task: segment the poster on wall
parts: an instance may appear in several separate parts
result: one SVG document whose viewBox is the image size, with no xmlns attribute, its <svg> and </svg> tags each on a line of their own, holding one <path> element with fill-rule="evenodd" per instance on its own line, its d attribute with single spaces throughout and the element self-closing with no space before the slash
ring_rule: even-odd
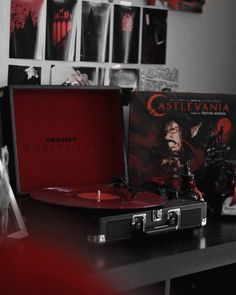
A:
<svg viewBox="0 0 236 295">
<path fill-rule="evenodd" d="M 77 17 L 77 13 L 76 9 L 77 5 L 77 0 L 47 0 L 47 8 L 46 41 L 46 60 L 57 60 L 74 61 L 75 48 L 76 28 Z"/>
<path fill-rule="evenodd" d="M 9 54 L 10 58 L 38 59 L 41 59 L 43 56 L 44 45 L 45 15 L 45 9 L 46 5 L 44 0 L 11 0 L 10 28 L 10 50 Z"/>
<path fill-rule="evenodd" d="M 64 66 L 56 65 L 51 68 L 51 84 L 54 85 L 68 85 L 72 86 L 83 85 L 96 85 L 97 78 L 96 77 L 96 68 L 94 67 L 80 67 Z"/>
<path fill-rule="evenodd" d="M 109 46 L 109 35 L 110 13 L 110 5 L 106 3 L 102 3 L 87 1 L 82 1 L 82 13 L 81 36 L 81 48 L 80 61 L 108 62 Z"/>
<path fill-rule="evenodd" d="M 182 11 L 194 12 L 201 13 L 203 10 L 203 5 L 205 4 L 206 0 L 146 0 L 145 3 L 146 1 L 145 5 L 156 6 L 160 4 L 165 5 L 165 6 L 170 8 L 170 9 Z"/>
<path fill-rule="evenodd" d="M 141 64 L 165 64 L 166 60 L 166 50 L 167 28 L 167 18 L 168 14 L 167 10 L 159 9 L 143 8 L 143 17 L 142 24 L 143 22 L 142 41 L 142 51 Z"/>
<path fill-rule="evenodd" d="M 110 69 L 109 72 L 109 82 L 105 85 L 118 86 L 124 88 L 136 89 L 138 88 L 139 80 L 139 70 L 137 69 Z"/>
<path fill-rule="evenodd" d="M 140 69 L 140 89 L 143 91 L 177 91 L 179 86 L 179 73 L 177 69 L 173 67 L 166 66 L 162 65 L 164 66 L 157 66 L 149 68 L 144 68 Z"/>
<path fill-rule="evenodd" d="M 40 85 L 41 83 L 41 67 L 28 66 L 14 65 L 9 65 L 8 68 L 8 85 L 19 85 L 23 84 L 36 85 Z"/>
<path fill-rule="evenodd" d="M 195 12 L 201 13 L 203 10 L 203 5 L 205 4 L 205 0 L 160 0 L 161 2 L 165 4 L 170 8 L 176 10 L 184 11 Z"/>
<path fill-rule="evenodd" d="M 113 37 L 113 50 L 112 61 L 119 63 L 138 63 L 139 38 L 140 7 L 135 7 L 118 5 L 114 5 L 114 14 Z"/>
</svg>

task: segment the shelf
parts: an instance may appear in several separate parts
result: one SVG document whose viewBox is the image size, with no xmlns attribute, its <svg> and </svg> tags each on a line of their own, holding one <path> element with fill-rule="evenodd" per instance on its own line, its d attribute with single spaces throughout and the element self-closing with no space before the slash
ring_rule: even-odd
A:
<svg viewBox="0 0 236 295">
<path fill-rule="evenodd" d="M 109 243 L 102 245 L 92 244 L 86 241 L 86 236 L 90 228 L 83 222 L 81 222 L 81 210 L 45 204 L 26 198 L 19 204 L 26 221 L 26 225 L 30 234 L 28 239 L 40 238 L 40 235 L 57 245 L 57 244 L 76 261 L 81 255 L 85 257 L 91 267 L 92 271 L 86 275 L 86 279 L 92 284 L 96 279 L 110 281 L 115 292 L 121 292 L 154 284 L 159 282 L 166 281 L 168 287 L 168 283 L 172 279 L 207 270 L 236 263 L 236 240 L 235 221 L 232 219 L 208 220 L 207 224 L 204 228 L 166 234 L 151 236 L 147 236 Z"/>
</svg>

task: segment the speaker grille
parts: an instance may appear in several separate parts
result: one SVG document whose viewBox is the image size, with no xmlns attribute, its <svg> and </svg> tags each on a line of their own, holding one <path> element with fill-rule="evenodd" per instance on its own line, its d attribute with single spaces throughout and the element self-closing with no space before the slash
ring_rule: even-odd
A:
<svg viewBox="0 0 236 295">
<path fill-rule="evenodd" d="M 180 227 L 182 228 L 193 227 L 193 226 L 195 227 L 199 225 L 200 227 L 201 223 L 201 210 L 200 208 L 196 208 L 198 209 L 184 210 L 181 213 L 181 218 Z"/>
<path fill-rule="evenodd" d="M 107 240 L 121 239 L 130 237 L 132 233 L 132 227 L 130 218 L 125 220 L 115 221 L 108 222 L 107 227 Z"/>
</svg>

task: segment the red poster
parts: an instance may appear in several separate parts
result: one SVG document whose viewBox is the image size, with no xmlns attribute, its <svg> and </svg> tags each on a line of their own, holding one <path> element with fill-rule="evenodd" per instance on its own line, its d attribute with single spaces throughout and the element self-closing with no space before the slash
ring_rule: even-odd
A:
<svg viewBox="0 0 236 295">
<path fill-rule="evenodd" d="M 64 0 L 60 1 L 52 0 L 48 0 L 47 5 L 47 21 L 46 44 L 46 59 L 51 60 L 69 60 L 74 58 L 75 34 L 76 26 L 76 22 L 75 11 L 77 0 Z"/>
<path fill-rule="evenodd" d="M 10 31 L 10 58 L 22 58 L 35 59 L 39 41 L 39 22 L 43 6 L 44 0 L 12 0 L 11 3 Z"/>
<path fill-rule="evenodd" d="M 160 1 L 168 5 L 171 9 L 178 10 L 194 12 L 202 12 L 202 9 L 205 2 L 205 0 L 162 0 Z"/>
</svg>

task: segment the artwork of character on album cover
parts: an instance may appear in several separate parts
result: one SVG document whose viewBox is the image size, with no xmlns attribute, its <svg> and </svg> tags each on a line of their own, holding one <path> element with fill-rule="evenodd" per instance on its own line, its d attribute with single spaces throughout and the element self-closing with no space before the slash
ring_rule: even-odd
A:
<svg viewBox="0 0 236 295">
<path fill-rule="evenodd" d="M 236 157 L 236 118 L 235 97 L 229 95 L 213 94 L 204 94 L 160 92 L 134 92 L 131 103 L 130 118 L 129 143 L 129 149 L 128 162 L 130 183 L 141 186 L 149 181 L 170 187 L 179 179 L 183 172 L 183 167 L 186 162 L 190 160 L 191 170 L 195 175 L 198 187 L 204 192 L 219 179 L 218 174 L 227 161 L 235 161 Z"/>
<path fill-rule="evenodd" d="M 44 1 L 45 0 L 27 0 L 29 1 L 21 0 L 12 0 L 11 3 L 10 31 L 10 58 L 18 58 L 33 59 L 37 58 L 37 53 L 39 42 L 39 28 L 40 30 L 39 21 Z"/>
</svg>

